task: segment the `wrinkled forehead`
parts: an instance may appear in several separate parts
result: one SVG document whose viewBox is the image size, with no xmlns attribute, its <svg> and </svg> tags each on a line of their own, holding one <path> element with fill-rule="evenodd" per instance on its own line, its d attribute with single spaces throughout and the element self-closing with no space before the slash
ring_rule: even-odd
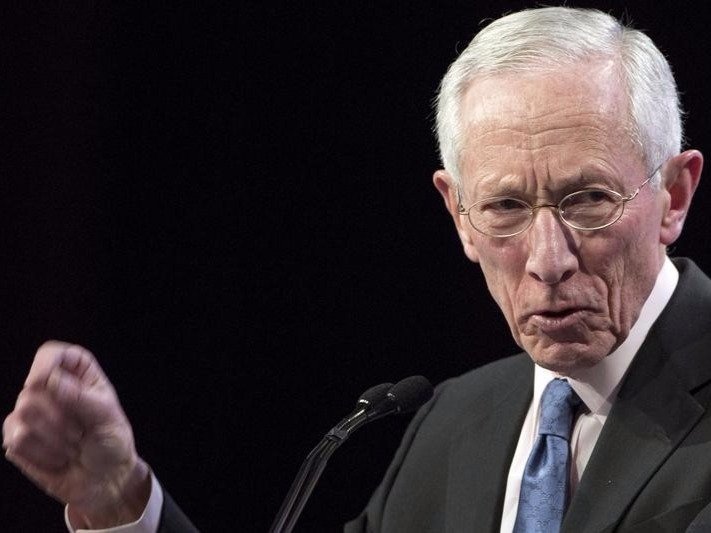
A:
<svg viewBox="0 0 711 533">
<path fill-rule="evenodd" d="M 621 76 L 618 65 L 612 60 L 599 60 L 553 70 L 533 70 L 529 72 L 506 72 L 475 78 L 464 91 L 461 102 L 461 116 L 465 131 L 488 129 L 493 125 L 514 128 L 518 131 L 526 131 L 533 135 L 541 133 L 559 124 L 566 127 L 573 127 L 578 123 L 584 123 L 587 118 L 609 120 L 608 127 L 626 127 L 629 123 L 629 107 L 625 84 Z"/>
<path fill-rule="evenodd" d="M 462 134 L 460 141 L 460 166 L 464 178 L 475 169 L 481 173 L 483 166 L 499 166 L 508 162 L 580 166 L 586 158 L 609 164 L 619 158 L 632 158 L 642 163 L 642 154 L 635 142 L 630 118 L 627 94 L 617 66 L 613 61 L 599 61 L 553 71 L 524 73 L 506 73 L 483 77 L 473 81 L 463 95 L 461 108 Z"/>
</svg>

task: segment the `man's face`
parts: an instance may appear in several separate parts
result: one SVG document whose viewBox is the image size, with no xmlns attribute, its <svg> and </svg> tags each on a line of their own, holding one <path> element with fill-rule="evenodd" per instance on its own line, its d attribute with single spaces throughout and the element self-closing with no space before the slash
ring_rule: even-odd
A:
<svg viewBox="0 0 711 533">
<path fill-rule="evenodd" d="M 582 232 L 564 226 L 552 208 L 537 209 L 532 226 L 520 235 L 504 238 L 487 237 L 472 229 L 466 217 L 453 213 L 467 256 L 481 265 L 489 290 L 504 313 L 515 340 L 541 366 L 568 375 L 576 369 L 595 365 L 617 347 L 627 336 L 653 286 L 664 259 L 665 247 L 659 231 L 670 200 L 666 192 L 647 185 L 626 207 L 619 221 L 601 230 Z M 462 108 L 466 134 L 460 159 L 462 205 L 466 208 L 485 197 L 513 196 L 534 204 L 559 202 L 563 196 L 586 187 L 608 188 L 627 196 L 648 177 L 640 149 L 630 141 L 627 102 L 616 66 L 609 62 L 594 62 L 553 73 L 509 74 L 475 80 L 464 96 Z M 435 175 L 435 182 L 451 208 L 457 202 L 452 177 L 442 170 Z"/>
</svg>

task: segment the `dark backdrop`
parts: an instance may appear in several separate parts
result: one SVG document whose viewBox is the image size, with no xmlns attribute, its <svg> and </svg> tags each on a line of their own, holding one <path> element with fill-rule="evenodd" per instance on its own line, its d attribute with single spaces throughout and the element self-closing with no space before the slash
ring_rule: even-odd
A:
<svg viewBox="0 0 711 533">
<path fill-rule="evenodd" d="M 266 531 L 305 454 L 370 385 L 422 373 L 435 383 L 515 350 L 505 324 L 488 296 L 477 268 L 467 263 L 430 177 L 437 164 L 430 103 L 442 73 L 484 20 L 526 6 L 531 2 L 462 2 L 281 3 L 255 2 L 20 3 L 0 9 L 0 122 L 3 132 L 0 183 L 1 306 L 2 410 L 9 413 L 38 345 L 47 338 L 71 339 L 94 350 L 116 387 L 135 430 L 138 449 L 196 524 L 206 531 Z M 693 147 L 709 148 L 704 97 L 711 92 L 708 61 L 710 17 L 684 2 L 628 2 L 626 9 L 611 1 L 577 3 L 611 10 L 649 32 L 674 65 L 688 115 L 687 138 Z M 377 422 L 354 436 L 334 455 L 302 517 L 299 531 L 333 531 L 360 510 L 383 473 L 406 424 L 405 417 Z M 2 462 L 2 531 L 63 531 L 61 506 L 34 488 L 10 464 Z M 702 182 L 687 228 L 675 251 L 711 270 L 707 233 L 708 186 Z"/>
</svg>

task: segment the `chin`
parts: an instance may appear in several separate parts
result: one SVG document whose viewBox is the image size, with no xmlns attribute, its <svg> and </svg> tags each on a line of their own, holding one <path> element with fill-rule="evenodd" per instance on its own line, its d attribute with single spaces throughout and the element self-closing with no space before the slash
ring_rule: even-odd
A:
<svg viewBox="0 0 711 533">
<path fill-rule="evenodd" d="M 581 369 L 593 367 L 603 360 L 609 352 L 600 350 L 591 350 L 588 345 L 566 346 L 556 345 L 547 347 L 543 349 L 533 349 L 528 352 L 536 364 L 561 375 L 568 376 Z"/>
</svg>

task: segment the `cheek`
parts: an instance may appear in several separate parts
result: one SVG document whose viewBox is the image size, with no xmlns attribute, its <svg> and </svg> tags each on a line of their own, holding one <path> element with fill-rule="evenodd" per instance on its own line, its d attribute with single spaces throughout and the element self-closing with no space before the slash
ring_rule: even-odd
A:
<svg viewBox="0 0 711 533">
<path fill-rule="evenodd" d="M 589 261 L 584 272 L 586 276 L 587 292 L 590 298 L 596 300 L 595 304 L 607 315 L 607 320 L 610 328 L 617 332 L 619 328 L 623 298 L 623 290 L 628 267 L 620 254 L 620 250 L 614 249 L 601 250 L 594 254 L 586 254 L 594 257 L 594 261 Z"/>
<path fill-rule="evenodd" d="M 494 241 L 494 243 L 479 247 L 479 263 L 485 278 L 490 293 L 504 314 L 509 324 L 513 324 L 514 318 L 514 310 L 520 288 L 525 275 L 526 258 L 520 246 L 511 246 L 510 242 L 507 246 L 503 246 L 504 242 Z"/>
<path fill-rule="evenodd" d="M 631 230 L 642 226 L 634 224 L 618 225 L 614 234 L 602 235 L 598 238 L 587 239 L 581 249 L 582 267 L 583 273 L 588 275 L 594 290 L 594 294 L 606 301 L 611 326 L 616 333 L 625 335 L 638 316 L 642 305 L 652 288 L 661 265 L 660 260 L 659 249 L 650 235 Z"/>
</svg>

